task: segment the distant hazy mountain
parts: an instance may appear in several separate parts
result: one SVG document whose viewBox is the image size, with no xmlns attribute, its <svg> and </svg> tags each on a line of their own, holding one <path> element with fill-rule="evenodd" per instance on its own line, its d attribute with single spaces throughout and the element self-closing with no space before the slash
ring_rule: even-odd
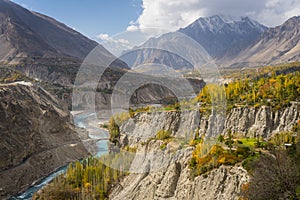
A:
<svg viewBox="0 0 300 200">
<path fill-rule="evenodd" d="M 151 38 L 145 42 L 142 46 L 134 48 L 120 57 L 124 61 L 133 69 L 137 69 L 137 67 L 144 66 L 143 69 L 150 67 L 153 68 L 155 65 L 152 64 L 157 64 L 156 69 L 160 63 L 168 67 L 171 67 L 176 70 L 187 69 L 193 68 L 193 65 L 179 55 L 166 50 L 170 43 L 175 42 L 175 46 L 179 46 L 179 42 L 178 42 L 180 35 L 176 33 L 169 33 L 165 34 L 158 38 Z M 182 46 L 179 48 L 190 48 L 186 45 L 184 47 Z M 146 64 L 151 64 L 151 66 L 149 66 Z M 162 65 L 162 69 L 164 68 Z"/>
<path fill-rule="evenodd" d="M 278 63 L 295 61 L 299 61 L 300 57 L 300 16 L 296 17 L 293 17 L 289 19 L 283 24 L 274 28 L 270 28 L 263 33 L 258 41 L 250 47 L 240 53 L 230 64 L 239 63 L 247 63 L 252 65 L 263 64 L 271 64 Z"/>
<path fill-rule="evenodd" d="M 245 49 L 252 45 L 258 40 L 260 36 L 267 28 L 255 21 L 247 17 L 238 20 L 234 20 L 229 17 L 215 15 L 211 17 L 204 18 L 200 18 L 185 28 L 178 30 L 178 32 L 168 33 L 156 38 L 152 38 L 147 41 L 140 47 L 135 50 L 128 55 L 125 55 L 126 59 L 124 59 L 129 65 L 134 67 L 146 63 L 160 63 L 172 67 L 177 70 L 180 69 L 188 69 L 192 68 L 192 65 L 184 59 L 179 56 L 181 55 L 175 55 L 165 51 L 163 51 L 153 48 L 148 49 L 149 46 L 153 47 L 154 46 L 166 45 L 170 42 L 171 46 L 173 42 L 175 45 L 178 40 L 178 33 L 183 33 L 197 42 L 204 48 L 211 57 L 217 61 L 223 58 L 232 58 Z M 185 51 L 189 51 L 188 47 Z"/>
</svg>

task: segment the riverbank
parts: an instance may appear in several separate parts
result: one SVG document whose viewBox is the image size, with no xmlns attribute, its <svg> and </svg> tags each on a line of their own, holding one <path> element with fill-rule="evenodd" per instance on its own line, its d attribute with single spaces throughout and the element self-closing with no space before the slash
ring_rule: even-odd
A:
<svg viewBox="0 0 300 200">
<path fill-rule="evenodd" d="M 107 153 L 108 151 L 107 140 L 99 140 L 99 139 L 108 137 L 108 131 L 99 127 L 99 123 L 102 123 L 97 117 L 95 113 L 90 112 L 86 111 L 82 111 L 78 112 L 72 112 L 73 116 L 74 124 L 87 132 L 89 136 L 90 140 L 82 140 L 82 143 L 85 145 L 86 149 L 93 149 L 95 148 L 87 145 L 94 145 L 95 143 L 91 141 L 97 141 L 96 144 L 97 149 L 95 154 L 92 155 L 99 157 Z M 67 168 L 67 164 L 65 166 L 57 168 L 45 177 L 38 180 L 34 181 L 31 186 L 20 194 L 15 197 L 11 197 L 10 200 L 31 200 L 34 193 L 39 190 L 50 182 L 61 173 L 65 173 Z"/>
</svg>

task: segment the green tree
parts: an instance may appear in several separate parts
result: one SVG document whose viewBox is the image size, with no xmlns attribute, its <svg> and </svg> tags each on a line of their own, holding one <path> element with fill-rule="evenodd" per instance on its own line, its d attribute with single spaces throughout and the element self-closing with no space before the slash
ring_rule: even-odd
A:
<svg viewBox="0 0 300 200">
<path fill-rule="evenodd" d="M 110 141 L 115 144 L 119 143 L 118 142 L 119 135 L 120 133 L 119 127 L 114 118 L 112 117 L 111 116 L 109 123 L 109 127 Z"/>
</svg>

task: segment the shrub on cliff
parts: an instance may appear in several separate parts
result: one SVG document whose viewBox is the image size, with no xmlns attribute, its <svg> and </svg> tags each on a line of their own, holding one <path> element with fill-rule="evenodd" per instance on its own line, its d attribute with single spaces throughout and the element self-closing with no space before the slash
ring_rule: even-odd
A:
<svg viewBox="0 0 300 200">
<path fill-rule="evenodd" d="M 114 118 L 112 117 L 109 122 L 109 127 L 110 141 L 115 144 L 118 142 L 119 135 L 120 133 L 119 126 L 116 122 Z"/>
<path fill-rule="evenodd" d="M 159 130 L 156 134 L 156 139 L 163 140 L 167 139 L 171 137 L 171 132 L 167 130 Z"/>
</svg>

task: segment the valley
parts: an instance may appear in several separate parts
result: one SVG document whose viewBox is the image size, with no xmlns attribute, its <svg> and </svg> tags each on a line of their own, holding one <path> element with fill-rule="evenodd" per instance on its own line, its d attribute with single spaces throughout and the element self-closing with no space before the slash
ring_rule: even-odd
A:
<svg viewBox="0 0 300 200">
<path fill-rule="evenodd" d="M 82 192 L 78 194 L 78 185 L 63 186 L 68 192 L 67 197 L 77 199 L 87 198 L 132 199 L 216 199 L 237 199 L 247 195 L 251 198 L 256 198 L 256 191 L 252 191 L 251 181 L 255 181 L 258 177 L 253 178 L 251 171 L 256 170 L 260 173 L 268 173 L 259 168 L 259 159 L 266 159 L 270 155 L 284 155 L 288 160 L 290 155 L 293 160 L 286 165 L 296 167 L 299 144 L 299 126 L 300 114 L 298 94 L 293 101 L 279 108 L 267 102 L 257 106 L 235 99 L 239 106 L 228 108 L 225 116 L 221 112 L 208 110 L 204 111 L 195 106 L 191 106 L 192 102 L 168 108 L 140 108 L 133 110 L 128 114 L 124 113 L 112 117 L 108 125 L 110 132 L 110 144 L 111 158 L 104 156 L 97 161 L 93 161 L 91 166 L 85 164 L 73 166 L 74 171 L 65 177 L 60 177 L 36 195 L 35 199 L 44 199 L 50 192 L 53 198 L 61 198 L 62 193 L 54 189 L 68 183 L 68 179 L 76 174 L 82 174 L 82 179 L 77 180 Z M 103 186 L 103 180 L 101 175 L 95 180 L 90 177 L 86 177 L 86 173 L 97 173 L 88 170 L 102 168 L 103 163 L 112 168 L 111 176 L 103 174 L 111 185 Z M 288 180 L 288 174 L 282 174 L 282 179 L 276 179 L 276 184 L 284 184 L 280 181 Z M 244 82 L 250 85 L 254 85 L 262 80 L 258 79 L 254 81 L 249 80 Z M 283 163 L 279 163 L 276 170 L 287 166 Z M 290 189 L 297 195 L 297 184 Z M 201 99 L 200 93 L 198 101 L 209 103 L 207 100 Z M 299 167 L 289 173 L 299 173 Z M 237 96 L 241 96 L 244 91 L 239 89 Z M 286 195 L 287 190 L 281 194 L 278 189 L 277 195 Z M 254 186 L 255 190 L 264 192 L 263 187 L 258 189 Z M 299 84 L 296 82 L 295 91 L 299 90 Z M 293 146 L 285 151 L 287 144 Z M 271 76 L 268 80 L 277 79 Z M 248 92 L 252 94 L 251 90 L 244 90 Z M 298 72 L 294 72 L 296 78 Z M 282 97 L 286 99 L 290 97 Z"/>
<path fill-rule="evenodd" d="M 78 31 L 57 20 L 9 0 L 0 0 L 0 199 L 41 200 L 88 199 L 144 199 L 175 200 L 180 199 L 231 200 L 300 199 L 300 61 L 299 34 L 300 16 L 285 17 L 283 22 L 275 26 L 263 25 L 258 16 L 255 20 L 248 16 L 231 17 L 223 14 L 199 15 L 187 24 L 168 32 L 152 33 L 166 27 L 148 29 L 141 26 L 112 37 L 105 33 L 89 38 Z M 144 19 L 138 18 L 137 22 L 131 21 L 130 26 L 137 26 Z M 145 36 L 145 40 L 137 45 L 141 36 Z M 110 52 L 123 52 L 117 56 Z M 114 44 L 110 50 L 108 43 Z M 147 5 L 143 4 L 144 14 Z"/>
</svg>

